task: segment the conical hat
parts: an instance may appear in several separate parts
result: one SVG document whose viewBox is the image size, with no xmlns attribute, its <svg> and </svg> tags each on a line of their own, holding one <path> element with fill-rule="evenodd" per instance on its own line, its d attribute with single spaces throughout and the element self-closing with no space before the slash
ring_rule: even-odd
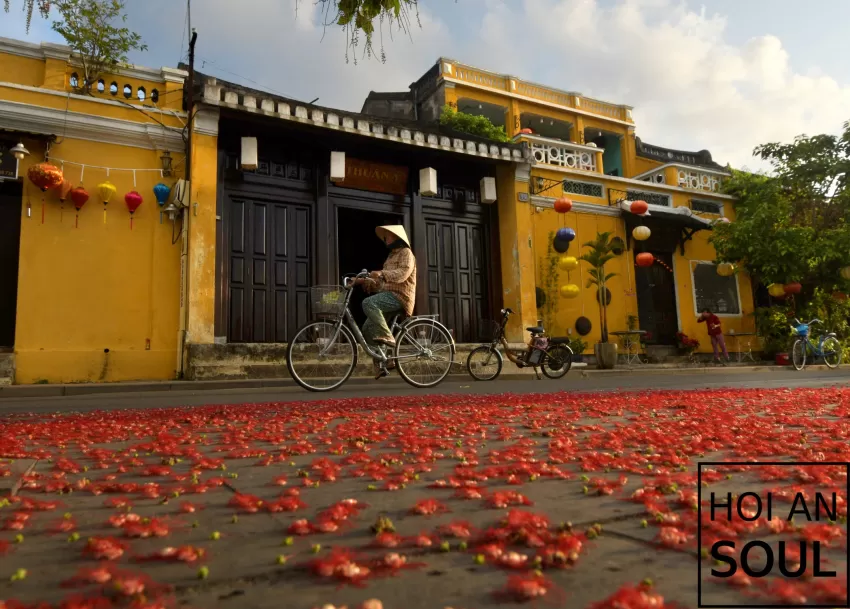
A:
<svg viewBox="0 0 850 609">
<path fill-rule="evenodd" d="M 388 233 L 402 240 L 409 248 L 410 244 L 405 228 L 401 225 L 388 225 L 386 226 L 381 226 L 376 228 L 376 233 L 379 238 L 383 240 L 386 233 Z"/>
</svg>

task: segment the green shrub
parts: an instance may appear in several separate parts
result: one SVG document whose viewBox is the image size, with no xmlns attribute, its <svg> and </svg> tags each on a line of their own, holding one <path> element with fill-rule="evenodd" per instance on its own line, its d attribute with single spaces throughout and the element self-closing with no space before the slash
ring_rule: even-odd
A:
<svg viewBox="0 0 850 609">
<path fill-rule="evenodd" d="M 465 133 L 485 138 L 499 142 L 511 142 L 510 138 L 506 134 L 504 127 L 496 127 L 487 117 L 472 115 L 457 111 L 449 105 L 443 107 L 440 118 L 440 125 Z"/>
</svg>

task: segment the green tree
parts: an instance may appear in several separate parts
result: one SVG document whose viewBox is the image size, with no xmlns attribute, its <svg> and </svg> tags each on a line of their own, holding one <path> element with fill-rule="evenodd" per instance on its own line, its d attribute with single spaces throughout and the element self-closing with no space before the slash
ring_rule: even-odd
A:
<svg viewBox="0 0 850 609">
<path fill-rule="evenodd" d="M 735 197 L 736 220 L 732 223 L 716 225 L 711 240 L 717 252 L 717 261 L 736 263 L 762 284 L 800 282 L 804 289 L 797 301 L 806 302 L 812 298 L 817 287 L 829 291 L 850 287 L 841 276 L 841 268 L 850 265 L 850 191 L 847 184 L 850 171 L 850 121 L 841 135 L 798 136 L 791 144 L 770 143 L 757 147 L 754 154 L 769 162 L 773 169 L 772 175 L 757 174 L 735 171 L 725 187 L 725 192 Z"/>
<path fill-rule="evenodd" d="M 512 140 L 507 135 L 504 127 L 494 125 L 487 117 L 474 115 L 456 111 L 453 107 L 447 104 L 441 109 L 440 125 L 465 133 L 478 136 L 500 142 L 508 142 Z"/>
<path fill-rule="evenodd" d="M 598 233 L 594 241 L 584 243 L 583 247 L 590 248 L 589 252 L 582 255 L 580 259 L 591 265 L 588 271 L 590 277 L 586 286 L 596 286 L 598 295 L 600 315 L 601 343 L 608 343 L 607 310 L 607 290 L 606 285 L 607 281 L 616 276 L 616 273 L 606 273 L 605 265 L 616 257 L 613 251 L 610 232 Z"/>
<path fill-rule="evenodd" d="M 26 13 L 26 32 L 29 33 L 33 15 L 37 10 L 44 19 L 48 18 L 51 6 L 51 0 L 24 0 L 23 9 Z M 10 0 L 4 0 L 4 7 L 7 14 L 10 10 Z"/>
<path fill-rule="evenodd" d="M 83 71 L 77 87 L 87 94 L 99 77 L 107 71 L 115 72 L 120 64 L 128 61 L 128 53 L 133 50 L 146 50 L 147 46 L 142 43 L 140 35 L 124 27 L 118 27 L 114 24 L 126 22 L 127 17 L 124 12 L 124 0 L 57 0 L 53 5 L 62 20 L 53 22 L 52 29 L 61 35 L 77 54 Z"/>
</svg>

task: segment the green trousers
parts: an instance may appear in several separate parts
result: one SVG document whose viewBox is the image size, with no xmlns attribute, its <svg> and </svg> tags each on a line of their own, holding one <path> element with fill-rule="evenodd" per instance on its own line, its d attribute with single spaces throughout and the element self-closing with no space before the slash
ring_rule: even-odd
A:
<svg viewBox="0 0 850 609">
<path fill-rule="evenodd" d="M 392 292 L 381 292 L 365 299 L 362 304 L 362 308 L 367 318 L 363 326 L 362 331 L 365 341 L 371 346 L 375 346 L 374 338 L 392 339 L 392 335 L 386 320 L 393 315 L 403 312 L 403 306 Z"/>
</svg>

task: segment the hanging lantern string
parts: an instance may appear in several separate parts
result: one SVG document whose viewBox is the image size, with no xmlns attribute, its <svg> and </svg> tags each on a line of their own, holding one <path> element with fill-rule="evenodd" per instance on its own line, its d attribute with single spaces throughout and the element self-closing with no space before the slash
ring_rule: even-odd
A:
<svg viewBox="0 0 850 609">
<path fill-rule="evenodd" d="M 60 163 L 64 168 L 64 164 L 72 165 L 81 167 L 81 179 L 86 168 L 104 170 L 108 177 L 111 171 L 124 171 L 133 173 L 134 187 L 136 186 L 136 172 L 151 172 L 158 173 L 160 177 L 164 177 L 163 169 L 159 168 L 119 168 L 93 165 L 75 162 L 48 156 L 47 159 L 55 163 Z"/>
</svg>

